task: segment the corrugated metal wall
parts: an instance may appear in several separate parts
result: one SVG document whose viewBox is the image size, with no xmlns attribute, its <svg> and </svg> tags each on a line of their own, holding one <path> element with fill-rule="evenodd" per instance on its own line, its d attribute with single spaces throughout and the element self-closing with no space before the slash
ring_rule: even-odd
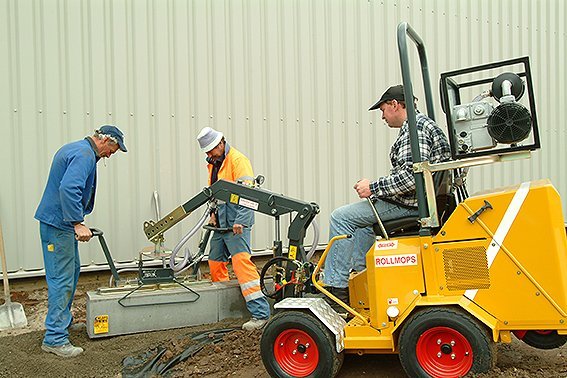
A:
<svg viewBox="0 0 567 378">
<path fill-rule="evenodd" d="M 266 188 L 320 204 L 321 241 L 326 243 L 328 216 L 334 207 L 357 200 L 351 185 L 361 177 L 375 178 L 388 171 L 388 149 L 396 133 L 385 128 L 378 114 L 366 110 L 388 86 L 401 81 L 396 39 L 396 25 L 406 20 L 425 40 L 434 84 L 441 72 L 528 54 L 531 60 L 543 147 L 531 160 L 473 169 L 470 178 L 471 191 L 549 176 L 563 197 L 567 197 L 565 131 L 563 127 L 566 79 L 566 10 L 564 0 L 355 1 L 151 0 L 144 1 L 0 0 L 0 128 L 2 132 L 0 209 L 10 270 L 39 270 L 42 264 L 37 222 L 32 218 L 45 184 L 52 156 L 62 144 L 84 137 L 103 123 L 117 124 L 126 134 L 128 154 L 118 154 L 99 166 L 99 183 L 95 212 L 87 222 L 105 231 L 115 259 L 130 262 L 147 243 L 142 231 L 143 221 L 155 217 L 152 205 L 153 191 L 159 191 L 162 215 L 196 194 L 205 184 L 204 158 L 194 139 L 199 130 L 208 124 L 225 132 L 228 141 L 251 157 L 255 171 L 267 176 Z M 255 250 L 272 246 L 273 219 L 259 214 L 253 240 Z M 81 247 L 82 260 L 86 265 L 105 261 L 97 242 Z M 193 215 L 181 225 L 166 233 L 169 248 L 197 221 Z M 445 125 L 442 111 L 437 108 L 437 118 Z M 416 84 L 417 97 L 424 97 L 420 85 Z"/>
</svg>

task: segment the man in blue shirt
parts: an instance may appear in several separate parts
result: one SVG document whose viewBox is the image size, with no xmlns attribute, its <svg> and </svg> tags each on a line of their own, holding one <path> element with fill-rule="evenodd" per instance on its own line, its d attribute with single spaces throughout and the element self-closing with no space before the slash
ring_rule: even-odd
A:
<svg viewBox="0 0 567 378">
<path fill-rule="evenodd" d="M 94 135 L 65 145 L 58 150 L 53 159 L 44 193 L 34 216 L 40 223 L 40 232 L 48 292 L 48 311 L 45 322 L 46 329 L 42 349 L 62 357 L 74 357 L 83 352 L 82 348 L 74 346 L 69 342 L 69 327 L 72 321 L 71 307 L 80 272 L 80 261 L 78 251 L 78 241 L 87 242 L 93 237 L 90 230 L 84 223 L 84 217 L 93 211 L 96 187 L 96 163 L 102 158 L 107 158 L 119 150 L 126 152 L 123 133 L 116 126 L 106 125 L 96 130 Z"/>
</svg>

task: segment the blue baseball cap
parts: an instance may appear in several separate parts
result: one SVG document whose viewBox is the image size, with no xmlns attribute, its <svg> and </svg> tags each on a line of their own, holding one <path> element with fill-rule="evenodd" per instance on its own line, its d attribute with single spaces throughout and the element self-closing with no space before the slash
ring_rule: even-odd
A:
<svg viewBox="0 0 567 378">
<path fill-rule="evenodd" d="M 124 143 L 124 135 L 121 130 L 116 127 L 117 126 L 109 125 L 105 125 L 100 127 L 97 131 L 100 135 L 101 134 L 107 135 L 115 139 L 118 144 L 121 151 L 126 152 L 127 152 L 127 149 Z"/>
</svg>

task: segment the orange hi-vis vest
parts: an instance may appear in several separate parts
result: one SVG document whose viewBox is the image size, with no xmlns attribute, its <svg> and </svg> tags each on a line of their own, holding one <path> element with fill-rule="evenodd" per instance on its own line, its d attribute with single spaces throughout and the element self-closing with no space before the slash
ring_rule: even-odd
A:
<svg viewBox="0 0 567 378">
<path fill-rule="evenodd" d="M 218 175 L 219 180 L 223 179 L 228 181 L 235 182 L 239 180 L 250 183 L 253 179 L 253 172 L 251 164 L 249 160 L 245 155 L 227 143 L 226 146 L 227 151 L 223 162 L 219 170 Z M 232 203 L 218 205 L 218 221 L 220 227 L 231 227 L 235 224 L 241 224 L 250 228 L 254 223 L 254 211 Z M 208 184 L 211 185 L 211 180 L 213 165 L 208 163 Z"/>
</svg>

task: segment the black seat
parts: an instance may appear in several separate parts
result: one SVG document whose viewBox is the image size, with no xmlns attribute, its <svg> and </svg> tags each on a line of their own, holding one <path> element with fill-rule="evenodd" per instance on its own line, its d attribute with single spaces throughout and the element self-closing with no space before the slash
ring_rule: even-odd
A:
<svg viewBox="0 0 567 378">
<path fill-rule="evenodd" d="M 413 235 L 418 233 L 419 229 L 419 225 L 418 218 L 414 216 L 407 217 L 399 218 L 386 221 L 383 222 L 384 227 L 389 236 L 396 234 L 397 235 L 403 234 L 406 235 Z M 383 235 L 377 222 L 373 226 L 374 233 L 377 235 Z"/>
<path fill-rule="evenodd" d="M 452 192 L 452 176 L 450 171 L 440 171 L 433 174 L 434 185 L 437 193 L 436 198 L 437 212 L 440 224 L 439 229 L 442 226 L 456 208 L 456 202 L 454 194 Z M 410 216 L 386 221 L 382 221 L 388 236 L 396 236 L 417 235 L 420 229 L 419 218 L 415 216 Z M 373 230 L 376 235 L 383 235 L 378 223 L 373 224 Z"/>
</svg>

